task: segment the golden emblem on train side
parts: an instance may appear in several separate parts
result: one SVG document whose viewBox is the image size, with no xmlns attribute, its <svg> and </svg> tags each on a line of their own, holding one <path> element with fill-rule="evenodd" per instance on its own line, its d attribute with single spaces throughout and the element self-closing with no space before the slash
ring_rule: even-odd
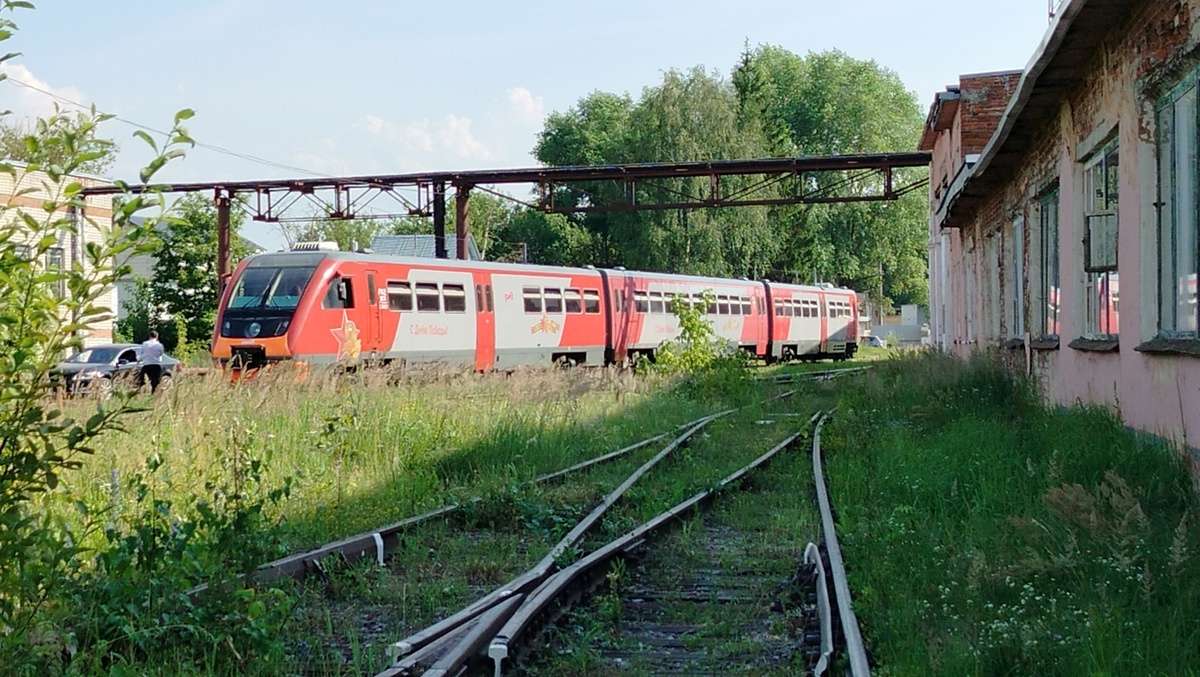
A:
<svg viewBox="0 0 1200 677">
<path fill-rule="evenodd" d="M 542 333 L 552 333 L 557 334 L 560 329 L 560 325 L 543 314 L 541 320 L 531 327 L 531 334 Z"/>
</svg>

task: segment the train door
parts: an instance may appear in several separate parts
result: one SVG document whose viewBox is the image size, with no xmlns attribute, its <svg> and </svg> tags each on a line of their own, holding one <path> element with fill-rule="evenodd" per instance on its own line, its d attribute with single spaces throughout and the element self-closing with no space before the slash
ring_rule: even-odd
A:
<svg viewBox="0 0 1200 677">
<path fill-rule="evenodd" d="M 473 275 L 476 309 L 476 358 L 475 369 L 482 371 L 489 370 L 495 367 L 495 325 L 494 298 L 490 274 L 477 271 Z"/>
<path fill-rule="evenodd" d="M 754 323 L 754 328 L 757 338 L 755 350 L 757 356 L 761 358 L 767 357 L 770 334 L 769 315 L 770 308 L 767 302 L 764 288 L 755 288 L 752 295 L 754 318 L 746 321 Z"/>
<path fill-rule="evenodd" d="M 822 354 L 828 352 L 830 336 L 829 331 L 829 317 L 830 313 L 829 304 L 829 297 L 822 292 L 818 297 L 819 327 L 819 334 L 820 340 L 819 350 Z"/>
<path fill-rule="evenodd" d="M 367 269 L 366 274 L 368 307 L 367 305 L 368 326 L 363 347 L 368 354 L 378 351 L 380 340 L 380 312 L 387 302 L 387 293 L 386 288 L 377 286 L 378 274 L 377 270 Z"/>
</svg>

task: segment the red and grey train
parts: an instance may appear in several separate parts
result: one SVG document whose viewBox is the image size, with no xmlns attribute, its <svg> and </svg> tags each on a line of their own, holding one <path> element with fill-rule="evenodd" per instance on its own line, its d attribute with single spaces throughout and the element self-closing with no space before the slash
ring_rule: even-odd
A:
<svg viewBox="0 0 1200 677">
<path fill-rule="evenodd" d="M 569 362 L 586 365 L 621 363 L 654 352 L 662 342 L 679 337 L 680 325 L 670 306 L 679 299 L 702 306 L 717 335 L 764 360 L 851 358 L 857 350 L 858 313 L 855 293 L 849 289 L 606 269 L 561 267 L 406 257 L 322 250 L 263 253 L 240 262 L 222 295 L 211 355 L 221 364 L 255 368 L 286 359 L 315 364 L 375 362 L 440 362 L 473 366 L 476 370 L 508 369 L 522 365 Z"/>
</svg>

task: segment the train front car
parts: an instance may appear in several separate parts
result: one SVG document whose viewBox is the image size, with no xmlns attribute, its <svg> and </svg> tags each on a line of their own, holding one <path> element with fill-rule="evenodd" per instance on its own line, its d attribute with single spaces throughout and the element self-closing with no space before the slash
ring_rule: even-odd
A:
<svg viewBox="0 0 1200 677">
<path fill-rule="evenodd" d="M 332 263 L 325 252 L 279 252 L 252 256 L 240 263 L 223 293 L 214 329 L 211 353 L 217 363 L 238 370 L 254 370 L 275 362 L 295 357 L 297 353 L 296 339 L 301 334 L 295 329 L 301 325 L 311 296 Z"/>
</svg>

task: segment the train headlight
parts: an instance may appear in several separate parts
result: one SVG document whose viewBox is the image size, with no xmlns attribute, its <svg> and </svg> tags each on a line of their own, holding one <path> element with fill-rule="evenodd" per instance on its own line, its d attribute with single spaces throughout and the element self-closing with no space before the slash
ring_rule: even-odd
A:
<svg viewBox="0 0 1200 677">
<path fill-rule="evenodd" d="M 278 328 L 278 334 L 280 335 L 284 334 L 287 330 L 290 324 L 290 320 L 284 319 L 280 324 Z"/>
<path fill-rule="evenodd" d="M 256 322 L 251 322 L 246 326 L 245 333 L 246 338 L 256 338 L 261 332 L 262 328 L 260 323 Z"/>
<path fill-rule="evenodd" d="M 222 336 L 228 336 L 230 331 L 230 322 L 226 320 L 222 325 Z"/>
</svg>

